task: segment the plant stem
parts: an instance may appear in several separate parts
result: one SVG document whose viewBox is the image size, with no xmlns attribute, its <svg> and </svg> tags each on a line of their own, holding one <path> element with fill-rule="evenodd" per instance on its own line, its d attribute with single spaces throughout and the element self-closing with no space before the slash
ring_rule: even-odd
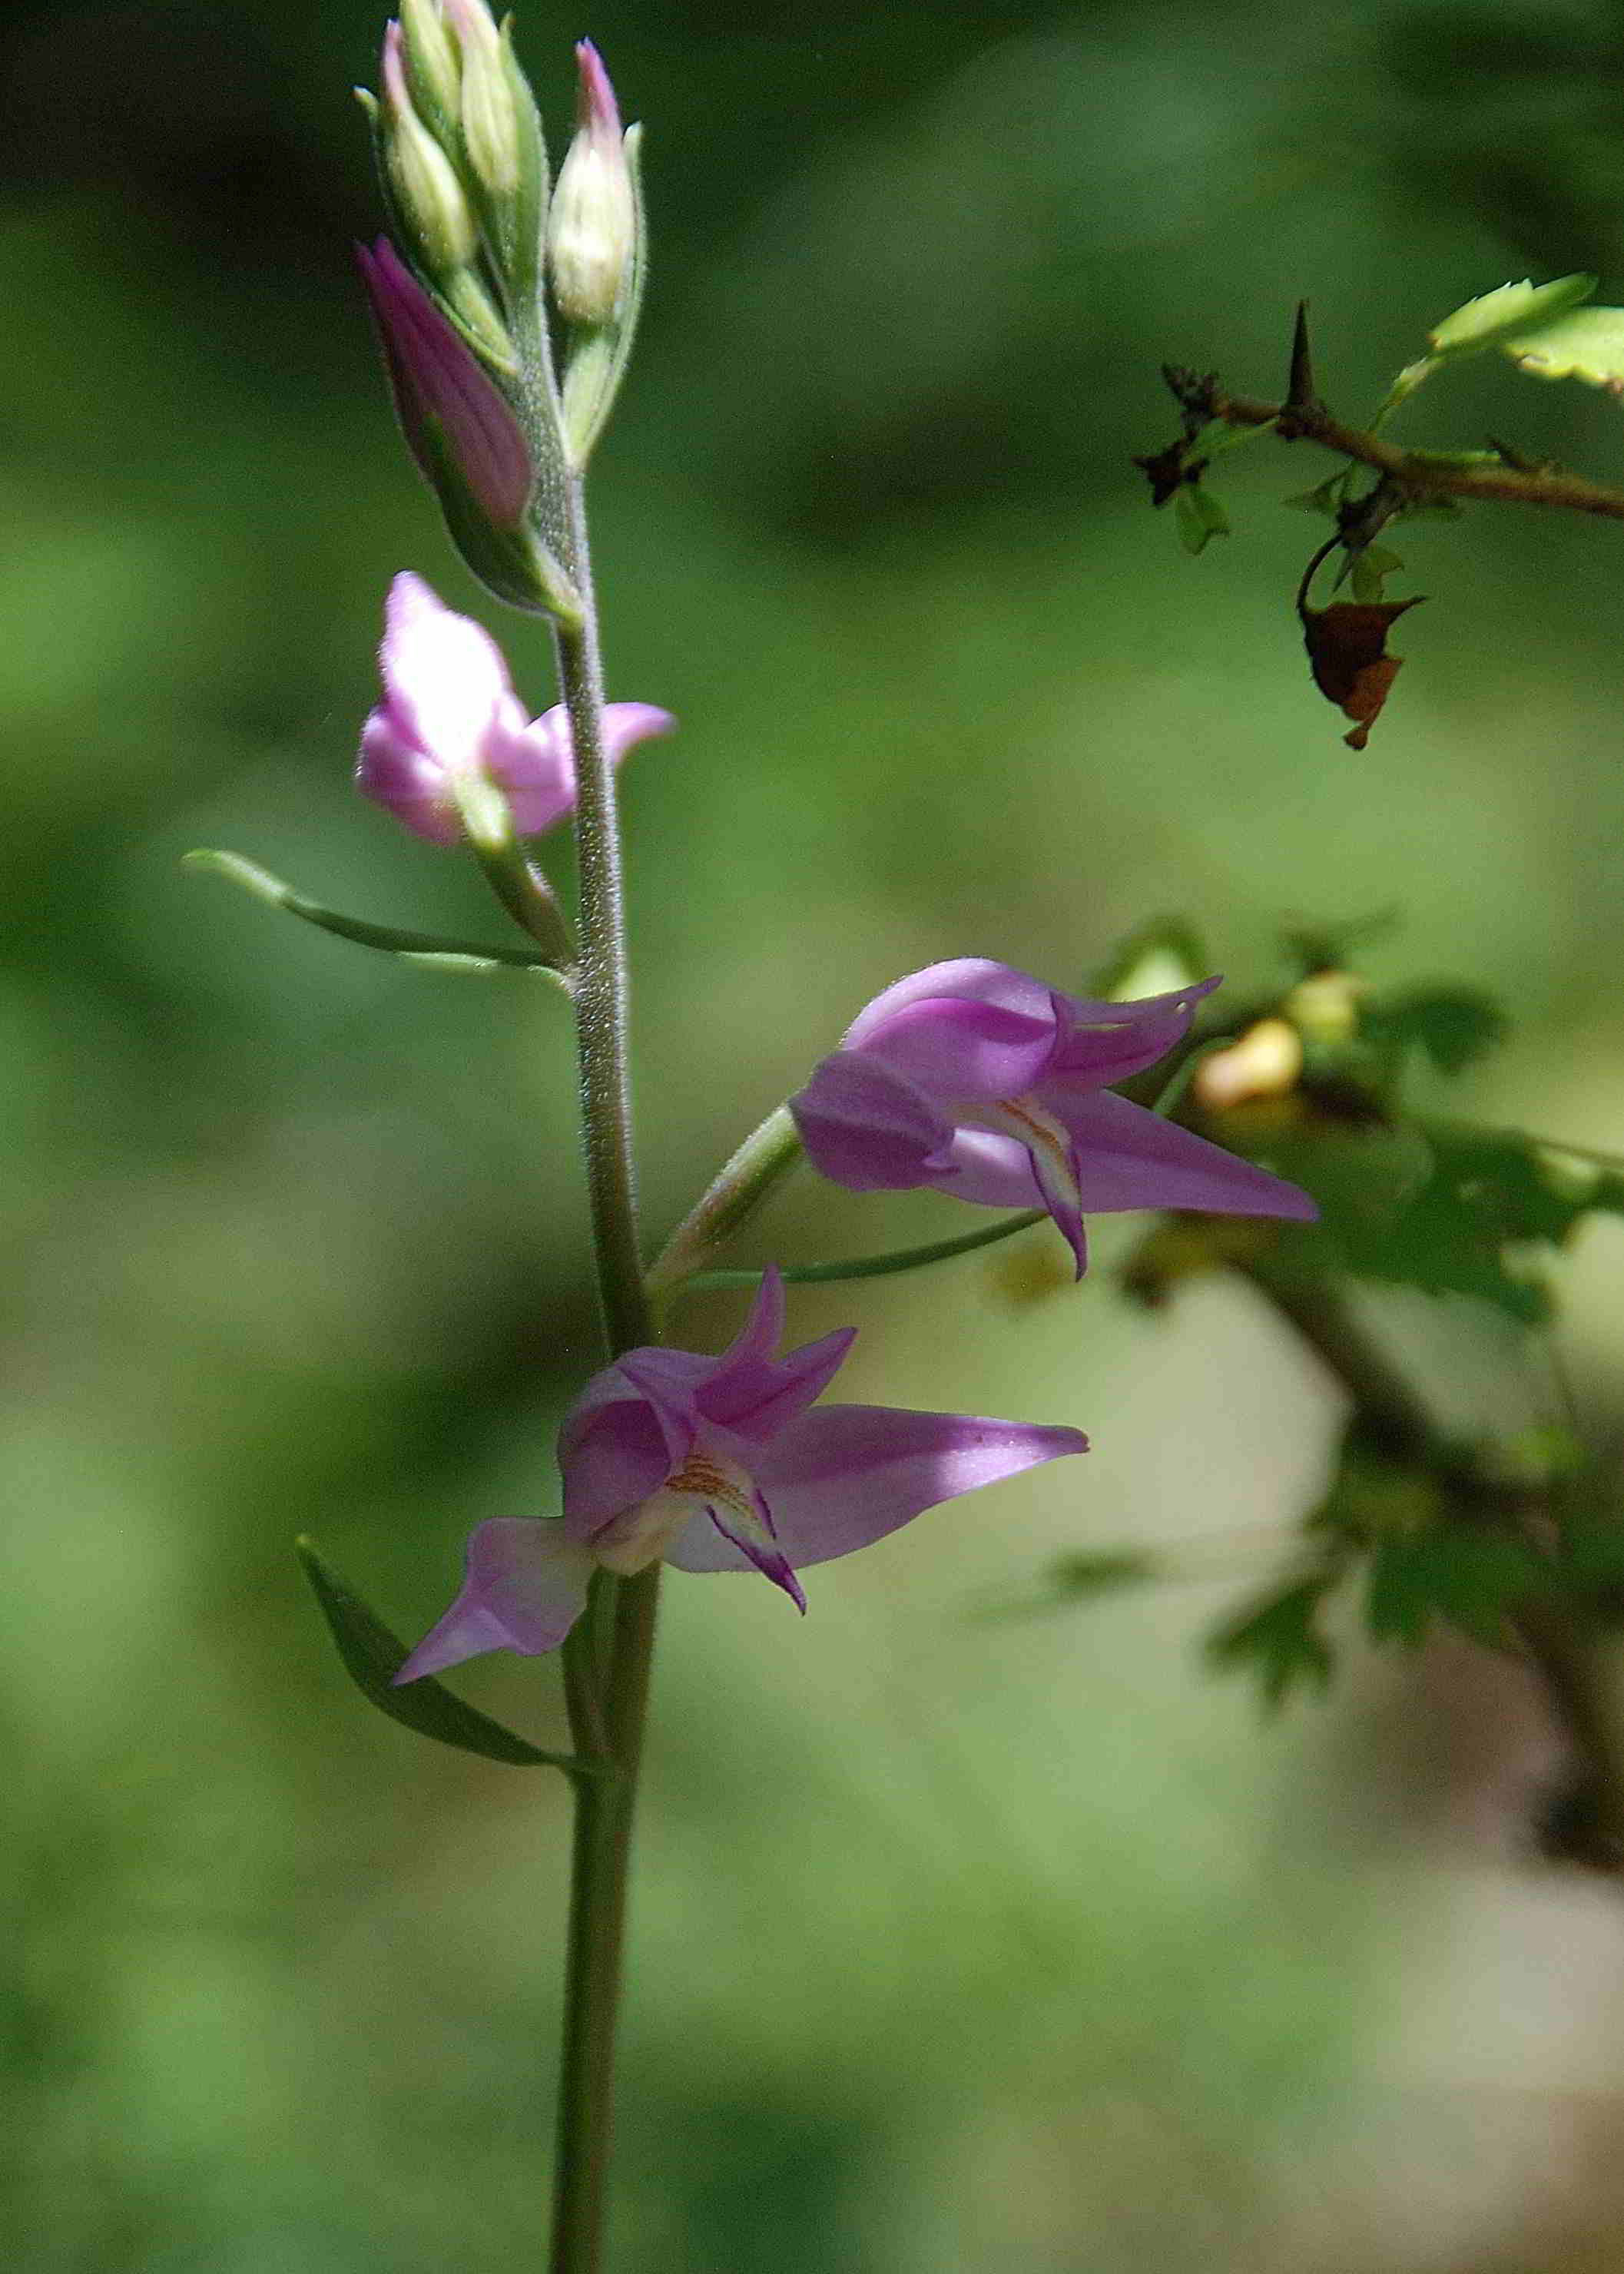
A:
<svg viewBox="0 0 1624 2274">
<path fill-rule="evenodd" d="M 657 1608 L 658 1564 L 630 1579 L 598 1574 L 567 1686 L 576 1751 L 610 1758 L 618 1774 L 573 1780 L 575 1811 L 557 2127 L 551 2274 L 596 2274 L 600 2266 L 611 2135 L 614 2036 L 620 1985 L 630 1846 Z M 560 686 L 569 713 L 577 782 L 576 824 L 580 940 L 575 1005 L 583 1141 L 600 1306 L 610 1357 L 653 1340 L 637 1225 L 628 1050 L 628 996 L 620 854 L 614 785 L 603 736 L 604 686 L 581 481 L 568 484 L 569 570 L 584 601 L 579 624 L 561 624 L 556 633 Z M 609 1634 L 605 1665 L 598 1645 Z"/>
<path fill-rule="evenodd" d="M 1207 408 L 1211 418 L 1240 427 L 1275 426 L 1282 440 L 1303 439 L 1386 474 L 1416 496 L 1446 496 L 1546 506 L 1624 521 L 1624 490 L 1579 476 L 1555 466 L 1518 466 L 1502 459 L 1462 464 L 1445 456 L 1403 449 L 1384 440 L 1373 428 L 1362 430 L 1338 420 L 1318 403 L 1295 407 L 1214 389 Z"/>
<path fill-rule="evenodd" d="M 628 1048 L 628 1003 L 622 871 L 615 787 L 603 734 L 604 684 L 581 482 L 571 482 L 572 558 L 569 566 L 585 600 L 579 626 L 560 625 L 556 633 L 560 686 L 569 714 L 577 783 L 575 833 L 579 885 L 579 959 L 575 1002 L 582 1113 L 592 1232 L 604 1329 L 612 1357 L 647 1342 L 650 1330 L 637 1226 Z"/>
</svg>

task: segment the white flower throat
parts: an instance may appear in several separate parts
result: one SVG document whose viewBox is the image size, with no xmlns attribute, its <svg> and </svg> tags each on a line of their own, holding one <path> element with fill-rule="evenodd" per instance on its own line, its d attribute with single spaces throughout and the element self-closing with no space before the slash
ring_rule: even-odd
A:
<svg viewBox="0 0 1624 2274">
<path fill-rule="evenodd" d="M 642 1570 L 662 1556 L 674 1538 L 703 1510 L 715 1510 L 728 1530 L 763 1537 L 755 1485 L 746 1471 L 737 1464 L 696 1445 L 656 1492 L 613 1520 L 592 1543 L 592 1554 L 602 1566 L 627 1576 Z"/>
</svg>

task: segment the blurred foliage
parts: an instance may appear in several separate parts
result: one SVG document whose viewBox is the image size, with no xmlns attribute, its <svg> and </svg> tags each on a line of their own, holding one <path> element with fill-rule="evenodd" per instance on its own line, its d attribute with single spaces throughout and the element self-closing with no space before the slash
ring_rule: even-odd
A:
<svg viewBox="0 0 1624 2274">
<path fill-rule="evenodd" d="M 359 4 L 13 5 L 0 26 L 6 738 L 0 1030 L 9 1544 L 0 1701 L 14 1766 L 5 1849 L 9 2248 L 30 2274 L 482 2273 L 531 2255 L 544 2179 L 568 1795 L 388 1728 L 349 1691 L 289 1552 L 307 1525 L 408 1632 L 440 1606 L 470 1521 L 548 1503 L 556 1412 L 595 1357 L 561 1005 L 538 990 L 417 971 L 281 920 L 178 870 L 190 846 L 222 842 L 377 923 L 485 937 L 478 878 L 355 806 L 347 785 L 387 577 L 408 564 L 474 607 L 392 430 L 348 255 L 377 219 L 352 84 L 373 78 L 380 16 Z M 1606 1143 L 1619 1117 L 1616 531 L 1500 516 L 1415 531 L 1410 572 L 1450 571 L 1448 626 L 1417 618 L 1408 701 L 1362 757 L 1331 748 L 1289 625 L 1301 529 L 1240 458 L 1224 482 L 1238 533 L 1197 564 L 1167 557 L 1130 469 L 1166 358 L 1272 375 L 1304 290 L 1348 398 L 1372 400 L 1438 311 L 1522 273 L 1624 275 L 1620 28 L 1605 9 L 999 7 L 733 9 L 656 1 L 590 26 L 522 9 L 520 41 L 562 137 L 572 38 L 590 27 L 648 138 L 656 258 L 645 339 L 597 483 L 615 693 L 669 703 L 684 731 L 628 769 L 647 1201 L 653 1231 L 886 980 L 960 951 L 1078 979 L 1151 909 L 1173 908 L 1217 945 L 1237 997 L 1267 979 L 1281 915 L 1401 906 L 1389 999 L 1448 967 L 1514 1011 L 1516 1049 L 1464 1071 L 1452 1113 Z M 1001 2270 L 1575 2266 L 1614 2158 L 1551 2152 L 1570 2091 L 1616 2108 L 1615 1929 L 1507 1863 L 1540 1730 L 1515 1674 L 1476 1712 L 1423 1664 L 1266 1751 L 1236 1686 L 1207 1686 L 1185 1646 L 1222 1600 L 1123 1590 L 1087 1624 L 970 1618 L 1063 1550 L 1288 1522 L 1323 1468 L 1336 1415 L 1242 1301 L 1197 1285 L 1154 1321 L 1115 1302 L 1105 1261 L 1080 1292 L 968 1259 L 933 1280 L 806 1297 L 797 1327 L 861 1321 L 860 1396 L 1081 1422 L 1095 1441 L 1085 1485 L 1025 1487 L 824 1575 L 793 1637 L 724 1584 L 670 1588 L 628 2027 L 617 2264 L 733 2274 Z M 762 1234 L 789 1254 L 838 1254 L 960 1229 L 934 1200 L 856 1201 L 801 1184 Z M 1624 1339 L 1609 1224 L 1580 1250 L 1572 1339 L 1581 1392 L 1605 1442 Z M 1601 467 L 1616 449 L 1615 407 L 1579 388 L 1540 397 L 1538 448 Z M 1526 382 L 1485 358 L 1461 376 L 1447 416 L 1522 441 Z M 562 1717 L 532 1668 L 492 1661 L 466 1687 L 546 1747 Z M 1524 1371 L 1438 1361 L 1432 1306 L 1421 1368 L 1499 1415 Z M 503 629 L 526 699 L 547 700 L 545 648 Z M 1543 2099 L 1507 2095 L 1538 2005 Z M 1477 1849 L 1421 1847 L 1428 1826 L 1492 1823 Z M 1485 1992 L 1485 1939 L 1517 1994 Z"/>
</svg>

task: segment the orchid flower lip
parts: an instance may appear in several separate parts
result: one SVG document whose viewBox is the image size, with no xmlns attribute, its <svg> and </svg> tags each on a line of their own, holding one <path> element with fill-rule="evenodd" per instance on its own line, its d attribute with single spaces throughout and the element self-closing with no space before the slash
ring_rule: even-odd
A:
<svg viewBox="0 0 1624 2274">
<path fill-rule="evenodd" d="M 757 1571 L 806 1610 L 800 1570 L 862 1549 L 940 1503 L 1088 1448 L 1077 1428 L 904 1409 L 816 1403 L 849 1350 L 852 1330 L 840 1330 L 777 1357 L 785 1310 L 782 1276 L 770 1266 L 734 1343 L 715 1358 L 658 1346 L 632 1351 L 592 1378 L 565 1416 L 558 1440 L 565 1512 L 561 1520 L 492 1519 L 470 1535 L 463 1589 L 396 1678 L 409 1681 L 493 1647 L 535 1654 L 558 1648 L 580 1613 L 593 1568 L 635 1571 L 660 1558 L 688 1572 Z"/>
</svg>

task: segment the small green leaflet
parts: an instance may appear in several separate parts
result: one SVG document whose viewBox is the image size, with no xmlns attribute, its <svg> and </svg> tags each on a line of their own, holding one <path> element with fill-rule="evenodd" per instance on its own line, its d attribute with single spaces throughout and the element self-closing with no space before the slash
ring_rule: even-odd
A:
<svg viewBox="0 0 1624 2274">
<path fill-rule="evenodd" d="M 1495 342 L 1523 373 L 1548 380 L 1574 379 L 1624 395 L 1624 308 L 1598 307 L 1577 310 L 1531 332 L 1521 331 Z"/>
<path fill-rule="evenodd" d="M 1598 281 L 1595 275 L 1576 273 L 1538 286 L 1527 280 L 1501 286 L 1460 306 L 1429 332 L 1429 343 L 1437 357 L 1470 352 L 1506 342 L 1510 335 L 1529 335 L 1590 297 Z"/>
<path fill-rule="evenodd" d="M 1364 604 L 1380 604 L 1383 599 L 1386 576 L 1403 569 L 1403 561 L 1389 548 L 1370 544 L 1354 553 L 1351 563 L 1351 586 L 1355 600 Z"/>
<path fill-rule="evenodd" d="M 1180 540 L 1188 553 L 1199 555 L 1213 536 L 1231 534 L 1228 517 L 1220 501 L 1198 483 L 1186 483 L 1178 489 L 1174 503 Z"/>
<path fill-rule="evenodd" d="M 1381 418 L 1392 412 L 1444 363 L 1507 342 L 1510 334 L 1530 339 L 1542 327 L 1564 315 L 1595 291 L 1598 280 L 1594 275 L 1577 273 L 1537 286 L 1528 280 L 1506 284 L 1462 305 L 1434 326 L 1428 335 L 1432 352 L 1405 367 L 1396 377 L 1381 408 Z"/>
<path fill-rule="evenodd" d="M 1220 1627 L 1207 1639 L 1207 1653 L 1219 1668 L 1252 1672 L 1258 1679 L 1266 1709 L 1276 1711 L 1297 1688 L 1324 1690 L 1328 1686 L 1335 1667 L 1335 1652 L 1320 1629 L 1320 1616 L 1324 1600 L 1341 1574 L 1325 1570 L 1295 1578 L 1253 1602 Z"/>
</svg>

